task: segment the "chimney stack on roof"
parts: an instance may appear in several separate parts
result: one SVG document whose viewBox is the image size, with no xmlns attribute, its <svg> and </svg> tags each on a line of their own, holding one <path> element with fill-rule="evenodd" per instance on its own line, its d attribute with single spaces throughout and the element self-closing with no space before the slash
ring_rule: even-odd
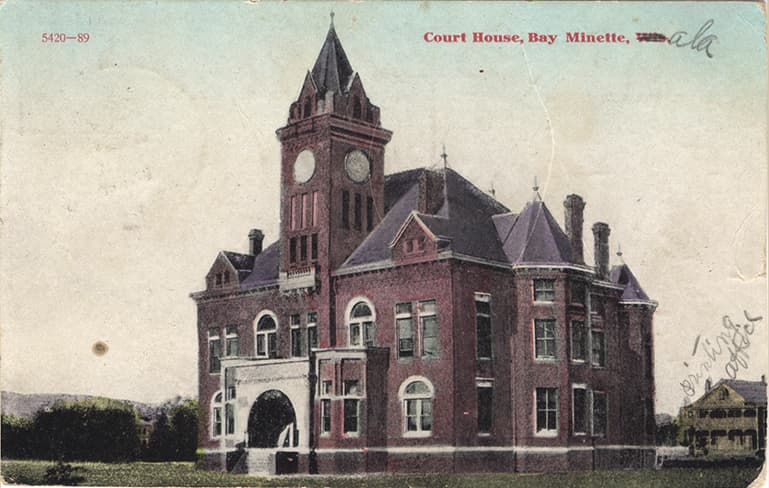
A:
<svg viewBox="0 0 769 488">
<path fill-rule="evenodd" d="M 569 194 L 564 201 L 565 213 L 565 230 L 571 244 L 572 252 L 572 262 L 579 264 L 584 264 L 583 242 L 582 238 L 583 234 L 583 212 L 585 205 L 584 201 L 579 195 L 573 194 Z"/>
<path fill-rule="evenodd" d="M 601 222 L 597 222 L 591 227 L 594 235 L 594 255 L 596 272 L 599 278 L 605 280 L 609 278 L 609 241 L 610 229 L 608 224 Z"/>
<path fill-rule="evenodd" d="M 263 246 L 264 233 L 259 229 L 252 229 L 248 235 L 250 244 L 249 249 L 249 254 L 253 256 L 257 256 L 262 252 Z"/>
<path fill-rule="evenodd" d="M 437 213 L 443 205 L 444 185 L 445 185 L 444 176 L 438 172 L 426 169 L 420 174 L 419 179 L 418 212 L 430 215 Z"/>
</svg>

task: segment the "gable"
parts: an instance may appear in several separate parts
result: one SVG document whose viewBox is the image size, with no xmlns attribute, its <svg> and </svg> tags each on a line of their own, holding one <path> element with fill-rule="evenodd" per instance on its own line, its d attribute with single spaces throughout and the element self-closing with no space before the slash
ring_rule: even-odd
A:
<svg viewBox="0 0 769 488">
<path fill-rule="evenodd" d="M 740 407 L 745 405 L 745 399 L 733 389 L 728 387 L 724 382 L 713 387 L 710 392 L 707 393 L 691 405 L 698 408 L 725 407 Z"/>
<path fill-rule="evenodd" d="M 221 251 L 212 264 L 210 269 L 206 276 L 206 290 L 227 290 L 238 286 L 239 282 L 239 276 L 237 270 Z"/>
<path fill-rule="evenodd" d="M 407 219 L 390 245 L 393 261 L 397 262 L 405 260 L 420 260 L 434 257 L 437 253 L 437 238 L 424 223 L 416 212 L 412 212 Z"/>
</svg>

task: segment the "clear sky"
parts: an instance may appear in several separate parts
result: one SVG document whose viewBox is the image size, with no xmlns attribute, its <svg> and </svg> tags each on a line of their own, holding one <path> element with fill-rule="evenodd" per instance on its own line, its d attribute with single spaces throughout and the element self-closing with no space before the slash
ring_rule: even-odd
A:
<svg viewBox="0 0 769 488">
<path fill-rule="evenodd" d="M 189 293 L 203 288 L 203 279 L 219 249 L 246 251 L 248 229 L 262 227 L 271 243 L 278 233 L 279 147 L 274 131 L 286 122 L 288 110 L 323 43 L 332 9 L 339 38 L 373 102 L 381 107 L 383 126 L 395 132 L 386 154 L 387 172 L 437 164 L 445 142 L 450 165 L 517 212 L 531 197 L 532 178 L 538 175 L 544 201 L 560 221 L 564 195 L 575 192 L 585 197 L 585 258 L 592 263 L 592 222 L 609 222 L 613 252 L 621 244 L 624 257 L 659 308 L 655 317 L 657 410 L 675 412 L 684 398 L 679 383 L 705 356 L 692 353 L 695 340 L 718 336 L 724 314 L 744 320 L 743 311 L 763 316 L 750 340 L 748 368 L 739 370 L 738 378 L 756 379 L 767 370 L 766 234 L 767 206 L 767 80 L 764 14 L 758 5 L 746 3 L 423 3 L 115 2 L 95 1 L 5 2 L 0 9 L 1 108 L 0 193 L 2 388 L 21 392 L 73 392 L 149 401 L 196 393 L 196 314 Z M 424 32 L 449 33 L 557 34 L 554 44 L 426 44 Z M 635 32 L 694 33 L 710 18 L 711 57 L 687 47 L 635 42 Z M 566 31 L 624 34 L 631 44 L 566 44 Z M 90 34 L 89 42 L 42 43 L 42 33 Z M 96 340 L 110 347 L 103 357 L 91 352 Z M 714 380 L 723 377 L 724 355 L 711 372 Z"/>
</svg>

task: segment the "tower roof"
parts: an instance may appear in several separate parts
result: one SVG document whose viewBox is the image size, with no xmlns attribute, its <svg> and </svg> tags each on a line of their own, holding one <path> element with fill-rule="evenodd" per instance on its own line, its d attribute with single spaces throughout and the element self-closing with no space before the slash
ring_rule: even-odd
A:
<svg viewBox="0 0 769 488">
<path fill-rule="evenodd" d="M 644 301 L 648 301 L 649 298 L 642 288 L 639 282 L 628 266 L 623 263 L 612 268 L 610 275 L 610 281 L 617 284 L 625 286 L 621 300 Z"/>
<path fill-rule="evenodd" d="M 343 93 L 347 91 L 353 76 L 354 72 L 349 62 L 339 39 L 335 31 L 332 21 L 326 38 L 314 66 L 311 71 L 312 77 L 319 94 L 322 96 L 328 91 Z"/>
</svg>

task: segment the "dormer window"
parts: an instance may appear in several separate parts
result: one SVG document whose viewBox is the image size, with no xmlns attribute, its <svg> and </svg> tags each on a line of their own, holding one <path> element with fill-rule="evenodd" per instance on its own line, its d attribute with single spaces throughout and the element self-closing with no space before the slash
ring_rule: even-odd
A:
<svg viewBox="0 0 769 488">
<path fill-rule="evenodd" d="M 218 287 L 222 286 L 223 281 L 222 280 L 222 273 L 216 273 L 215 278 L 215 285 Z"/>
<path fill-rule="evenodd" d="M 360 99 L 357 97 L 354 98 L 353 107 L 353 118 L 359 119 L 361 118 L 361 114 L 362 112 Z"/>
<path fill-rule="evenodd" d="M 230 275 L 229 271 L 225 271 L 223 274 L 223 280 L 224 284 L 228 284 L 230 281 Z"/>
<path fill-rule="evenodd" d="M 310 117 L 311 113 L 311 104 L 309 100 L 305 100 L 304 105 L 304 116 L 305 118 Z"/>
</svg>

